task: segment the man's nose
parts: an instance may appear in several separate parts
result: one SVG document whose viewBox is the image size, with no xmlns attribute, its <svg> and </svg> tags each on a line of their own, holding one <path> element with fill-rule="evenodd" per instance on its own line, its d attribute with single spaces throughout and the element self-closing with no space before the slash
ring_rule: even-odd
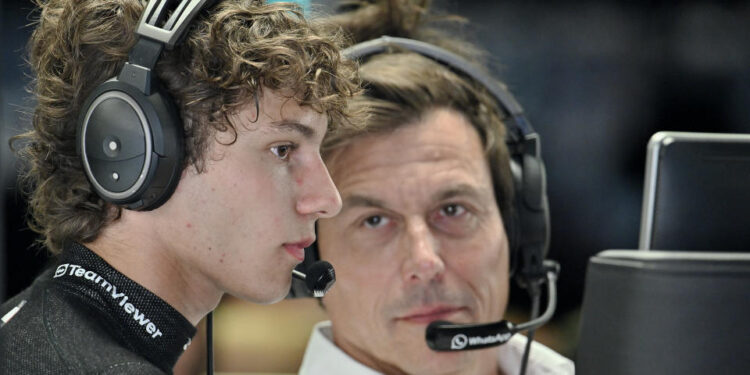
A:
<svg viewBox="0 0 750 375">
<path fill-rule="evenodd" d="M 310 166 L 308 173 L 304 174 L 303 182 L 301 188 L 301 192 L 296 204 L 296 209 L 299 214 L 304 215 L 313 215 L 317 218 L 329 218 L 335 216 L 340 212 L 342 205 L 342 201 L 339 193 L 322 159 L 318 156 Z"/>
<path fill-rule="evenodd" d="M 445 265 L 440 252 L 439 243 L 424 220 L 421 219 L 417 220 L 407 220 L 406 229 L 406 238 L 403 245 L 407 247 L 406 251 L 407 257 L 403 265 L 403 272 L 404 280 L 409 282 L 414 281 L 419 281 L 428 282 L 436 278 L 441 278 L 445 269 Z"/>
</svg>

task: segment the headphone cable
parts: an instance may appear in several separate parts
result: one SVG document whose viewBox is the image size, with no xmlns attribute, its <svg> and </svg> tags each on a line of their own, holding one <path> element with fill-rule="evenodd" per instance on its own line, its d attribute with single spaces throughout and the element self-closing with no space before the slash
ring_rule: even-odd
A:
<svg viewBox="0 0 750 375">
<path fill-rule="evenodd" d="M 206 375 L 214 375 L 213 352 L 213 340 L 212 335 L 213 327 L 213 312 L 209 312 L 206 318 L 206 350 L 207 357 L 206 368 Z"/>
<path fill-rule="evenodd" d="M 539 313 L 541 293 L 540 289 L 536 283 L 532 283 L 529 288 L 529 294 L 532 300 L 530 319 L 533 321 L 537 317 Z M 527 341 L 525 347 L 524 353 L 522 358 L 520 371 L 520 375 L 525 375 L 528 360 L 532 342 L 533 342 L 536 329 L 532 328 L 527 331 Z"/>
</svg>

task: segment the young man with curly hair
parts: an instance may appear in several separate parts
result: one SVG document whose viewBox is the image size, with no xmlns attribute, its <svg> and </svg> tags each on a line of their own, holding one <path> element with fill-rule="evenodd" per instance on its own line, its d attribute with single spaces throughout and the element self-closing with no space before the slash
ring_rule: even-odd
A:
<svg viewBox="0 0 750 375">
<path fill-rule="evenodd" d="M 340 197 L 320 157 L 319 148 L 326 131 L 357 121 L 345 102 L 358 92 L 355 65 L 340 58 L 339 42 L 307 23 L 296 6 L 245 0 L 222 0 L 197 15 L 184 39 L 171 50 L 163 50 L 153 71 L 175 103 L 182 123 L 184 155 L 176 188 L 164 203 L 150 210 L 134 210 L 103 200 L 94 190 L 76 146 L 76 132 L 85 101 L 95 88 L 121 70 L 138 38 L 135 30 L 145 7 L 139 0 L 38 0 L 38 17 L 29 45 L 29 59 L 34 75 L 31 88 L 36 100 L 30 131 L 13 140 L 19 156 L 29 165 L 23 180 L 30 196 L 30 226 L 41 234 L 45 247 L 59 259 L 26 290 L 0 307 L 0 374 L 76 373 L 169 373 L 195 333 L 195 325 L 218 304 L 225 292 L 258 303 L 273 303 L 283 298 L 289 290 L 292 269 L 302 260 L 304 247 L 315 239 L 315 220 L 335 215 L 341 208 Z"/>
</svg>

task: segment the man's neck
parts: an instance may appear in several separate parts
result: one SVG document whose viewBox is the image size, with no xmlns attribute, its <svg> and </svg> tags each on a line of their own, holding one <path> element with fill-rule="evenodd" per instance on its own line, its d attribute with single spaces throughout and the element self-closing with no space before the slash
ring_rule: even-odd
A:
<svg viewBox="0 0 750 375">
<path fill-rule="evenodd" d="M 195 326 L 209 312 L 217 306 L 223 293 L 208 278 L 203 275 L 182 256 L 184 249 L 175 248 L 170 243 L 168 233 L 160 233 L 157 225 L 151 221 L 148 213 L 143 213 L 123 210 L 121 217 L 104 228 L 96 240 L 84 244 L 120 272 L 161 298 L 182 314 L 189 321 Z"/>
</svg>

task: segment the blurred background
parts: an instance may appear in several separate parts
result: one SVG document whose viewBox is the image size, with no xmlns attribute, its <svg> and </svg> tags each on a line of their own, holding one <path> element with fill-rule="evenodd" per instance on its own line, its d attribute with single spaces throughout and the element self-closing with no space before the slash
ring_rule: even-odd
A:
<svg viewBox="0 0 750 375">
<path fill-rule="evenodd" d="M 433 8 L 465 16 L 477 42 L 491 53 L 492 71 L 511 88 L 541 137 L 548 176 L 548 192 L 551 209 L 552 239 L 549 256 L 563 265 L 559 281 L 559 306 L 554 321 L 542 329 L 536 338 L 574 359 L 577 339 L 578 312 L 581 303 L 587 258 L 604 249 L 637 247 L 647 139 L 656 131 L 663 130 L 750 133 L 750 1 L 470 1 L 442 0 L 433 2 Z M 25 202 L 16 189 L 17 162 L 8 147 L 7 139 L 29 125 L 22 114 L 34 106 L 23 89 L 29 81 L 24 46 L 30 32 L 28 16 L 33 5 L 27 0 L 3 0 L 0 9 L 0 103 L 0 188 L 0 302 L 19 292 L 29 284 L 47 261 L 46 253 L 30 247 L 35 237 L 24 225 Z M 295 373 L 313 323 L 325 319 L 325 312 L 312 300 L 285 301 L 272 306 L 258 306 L 227 297 L 215 313 L 215 367 L 220 372 Z M 528 313 L 528 300 L 520 289 L 513 289 L 507 318 L 521 322 Z M 194 373 L 202 369 L 204 346 L 194 345 L 182 361 L 177 373 Z M 334 0 L 307 2 L 307 9 L 330 13 Z"/>
</svg>

